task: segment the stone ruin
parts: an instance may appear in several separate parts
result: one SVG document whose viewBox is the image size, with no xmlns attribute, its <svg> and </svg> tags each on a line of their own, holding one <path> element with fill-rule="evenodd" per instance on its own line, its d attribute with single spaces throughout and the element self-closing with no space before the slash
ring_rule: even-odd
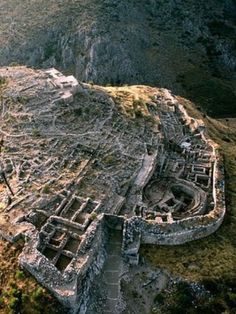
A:
<svg viewBox="0 0 236 314">
<path fill-rule="evenodd" d="M 151 100 L 147 105 L 150 114 L 155 121 L 154 125 L 138 128 L 119 111 L 114 100 L 104 88 L 93 87 L 80 83 L 72 76 L 66 77 L 55 69 L 36 71 L 22 67 L 0 69 L 0 75 L 9 79 L 8 88 L 4 91 L 2 103 L 2 114 L 3 122 L 0 131 L 4 138 L 4 150 L 1 154 L 0 198 L 1 202 L 0 225 L 1 236 L 9 241 L 14 242 L 21 238 L 25 239 L 25 245 L 19 259 L 21 265 L 31 273 L 42 285 L 46 287 L 73 313 L 92 313 L 88 308 L 95 278 L 100 278 L 106 297 L 102 313 L 119 312 L 120 287 L 119 283 L 124 265 L 139 264 L 139 244 L 176 245 L 204 237 L 216 231 L 222 222 L 225 212 L 223 163 L 218 153 L 216 144 L 206 137 L 204 123 L 188 116 L 186 110 L 169 91 L 155 89 Z"/>
<path fill-rule="evenodd" d="M 53 68 L 50 69 L 45 71 L 46 75 L 47 73 L 49 77 L 47 80 L 48 84 L 55 88 L 61 90 L 58 94 L 58 98 L 54 99 L 54 103 L 58 103 L 62 102 L 69 103 L 73 102 L 74 99 L 73 96 L 75 94 L 79 91 L 80 87 L 78 82 L 74 76 L 65 76 L 60 72 L 57 70 Z"/>
</svg>

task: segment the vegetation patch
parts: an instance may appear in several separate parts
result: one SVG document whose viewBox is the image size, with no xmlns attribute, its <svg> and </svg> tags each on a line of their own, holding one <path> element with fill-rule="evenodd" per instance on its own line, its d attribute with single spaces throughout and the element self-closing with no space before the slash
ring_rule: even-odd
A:
<svg viewBox="0 0 236 314">
<path fill-rule="evenodd" d="M 152 312 L 154 314 L 180 314 L 184 313 L 189 314 L 195 314 L 202 313 L 207 314 L 230 313 L 235 313 L 236 309 L 236 304 L 235 302 L 236 294 L 235 278 L 229 280 L 227 277 L 222 284 L 222 282 L 206 281 L 199 284 L 191 283 L 184 281 L 178 281 L 173 283 L 164 291 L 156 295 L 153 305 Z M 225 286 L 230 286 L 231 288 L 230 292 L 224 289 Z"/>
<path fill-rule="evenodd" d="M 0 86 L 2 86 L 6 84 L 7 82 L 7 81 L 6 77 L 2 76 L 0 76 Z"/>
<path fill-rule="evenodd" d="M 183 75 L 179 77 L 179 79 L 186 91 L 187 97 L 195 102 L 197 106 L 200 106 L 202 111 L 215 118 L 234 117 L 236 116 L 235 104 L 236 96 L 234 88 L 230 82 L 223 81 L 222 79 L 212 76 L 196 68 L 192 70 L 187 72 Z"/>
<path fill-rule="evenodd" d="M 4 314 L 9 313 L 14 314 L 18 313 L 31 314 L 38 314 L 42 313 L 53 314 L 64 314 L 66 312 L 58 302 L 43 288 L 27 273 L 18 268 L 18 257 L 22 249 L 23 243 L 19 242 L 15 245 L 2 240 L 0 240 L 0 258 L 1 262 L 0 277 L 0 283 L 1 287 L 0 292 L 0 314 Z"/>
</svg>

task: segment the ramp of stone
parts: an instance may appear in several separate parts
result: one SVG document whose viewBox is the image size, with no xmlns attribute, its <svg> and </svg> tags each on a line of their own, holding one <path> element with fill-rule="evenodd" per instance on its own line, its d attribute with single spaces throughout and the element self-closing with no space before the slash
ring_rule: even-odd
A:
<svg viewBox="0 0 236 314">
<path fill-rule="evenodd" d="M 122 269 L 122 255 L 121 251 L 122 241 L 122 230 L 110 230 L 109 238 L 106 249 L 107 249 L 107 259 L 104 265 L 102 279 L 106 286 L 107 298 L 106 304 L 104 306 L 104 313 L 116 313 L 116 309 L 120 292 L 120 276 Z"/>
</svg>

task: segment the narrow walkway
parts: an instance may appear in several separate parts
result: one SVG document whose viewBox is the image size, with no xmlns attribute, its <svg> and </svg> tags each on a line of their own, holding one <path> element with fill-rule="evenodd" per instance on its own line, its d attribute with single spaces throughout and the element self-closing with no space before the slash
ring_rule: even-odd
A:
<svg viewBox="0 0 236 314">
<path fill-rule="evenodd" d="M 116 313 L 116 307 L 118 302 L 120 291 L 120 276 L 122 269 L 122 254 L 121 250 L 122 244 L 122 230 L 111 230 L 108 242 L 106 247 L 108 256 L 106 261 L 104 265 L 102 279 L 106 285 L 107 295 L 107 301 L 104 307 L 104 313 Z"/>
</svg>

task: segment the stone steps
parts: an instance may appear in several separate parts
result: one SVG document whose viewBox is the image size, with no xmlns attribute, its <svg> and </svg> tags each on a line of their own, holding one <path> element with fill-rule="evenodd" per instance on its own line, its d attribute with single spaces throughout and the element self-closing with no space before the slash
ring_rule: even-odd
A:
<svg viewBox="0 0 236 314">
<path fill-rule="evenodd" d="M 120 291 L 120 274 L 122 270 L 122 255 L 121 251 L 122 245 L 122 231 L 111 230 L 108 242 L 106 247 L 108 256 L 103 268 L 103 272 L 102 279 L 106 286 L 107 299 L 103 309 L 104 313 L 116 313 L 116 307 L 118 302 Z"/>
</svg>

